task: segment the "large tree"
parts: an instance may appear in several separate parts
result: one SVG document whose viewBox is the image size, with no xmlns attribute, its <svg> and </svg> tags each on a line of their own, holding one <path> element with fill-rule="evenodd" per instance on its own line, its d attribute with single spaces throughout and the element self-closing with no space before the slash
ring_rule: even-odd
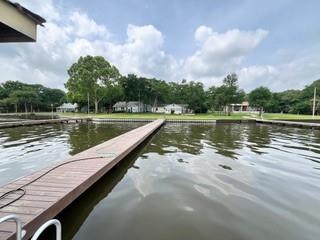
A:
<svg viewBox="0 0 320 240">
<path fill-rule="evenodd" d="M 40 111 L 48 111 L 52 103 L 55 107 L 56 106 L 62 103 L 62 98 L 64 100 L 65 94 L 62 90 L 58 89 L 53 89 L 45 87 L 40 84 L 30 84 L 24 83 L 17 81 L 13 81 L 9 80 L 0 85 L 0 100 L 1 110 L 6 112 L 13 111 L 18 111 L 19 109 L 27 112 L 29 107 L 31 111 L 35 110 Z"/>
<path fill-rule="evenodd" d="M 229 116 L 231 113 L 231 104 L 241 103 L 244 99 L 245 95 L 245 92 L 241 89 L 239 88 L 238 83 L 238 76 L 234 73 L 233 73 L 226 76 L 223 81 L 223 85 L 215 89 L 214 93 L 215 95 L 215 101 L 219 104 L 220 108 L 223 107 L 228 114 Z"/>
<path fill-rule="evenodd" d="M 261 117 L 262 113 L 263 109 L 267 107 L 271 99 L 272 95 L 271 91 L 266 87 L 258 87 L 250 92 L 249 95 L 249 100 L 250 106 L 256 107 L 259 108 L 260 115 Z"/>
<path fill-rule="evenodd" d="M 117 68 L 111 64 L 101 56 L 89 56 L 80 57 L 77 62 L 72 65 L 68 71 L 69 77 L 68 81 L 65 85 L 68 91 L 68 96 L 72 101 L 76 101 L 85 102 L 88 98 L 94 102 L 95 108 L 95 113 L 99 112 L 98 111 L 99 102 L 105 97 L 107 89 L 108 82 L 117 80 L 121 76 Z"/>
<path fill-rule="evenodd" d="M 23 90 L 17 90 L 11 93 L 9 97 L 9 98 L 13 104 L 19 104 L 23 105 L 26 113 L 28 112 L 28 103 L 30 106 L 30 112 L 34 111 L 33 110 L 33 106 L 38 100 L 39 102 L 38 96 L 34 90 L 30 89 L 25 89 Z M 16 108 L 17 110 L 17 107 Z"/>
</svg>

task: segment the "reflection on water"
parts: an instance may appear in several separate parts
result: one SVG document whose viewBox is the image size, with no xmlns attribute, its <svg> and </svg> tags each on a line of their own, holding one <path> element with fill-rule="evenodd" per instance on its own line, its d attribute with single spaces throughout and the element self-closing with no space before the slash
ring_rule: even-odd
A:
<svg viewBox="0 0 320 240">
<path fill-rule="evenodd" d="M 285 240 L 318 239 L 320 232 L 320 131 L 263 125 L 207 125 L 167 124 L 142 148 L 130 156 L 67 209 L 58 216 L 63 225 L 64 239 L 98 239 L 119 239 L 124 240 L 157 239 L 189 240 L 193 239 L 242 240 L 261 240 L 278 239 Z M 73 154 L 136 126 L 124 124 L 91 124 L 46 126 L 17 130 L 11 129 L 1 133 L 0 169 L 10 162 L 22 169 L 37 167 L 45 162 L 53 161 L 60 155 Z M 5 160 L 14 154 L 10 161 Z M 35 159 L 29 156 L 42 156 Z M 50 160 L 51 154 L 56 156 Z"/>
<path fill-rule="evenodd" d="M 128 131 L 141 125 L 142 124 L 101 124 L 85 123 L 87 124 L 45 125 L 41 126 L 0 129 L 0 186 L 10 181 L 17 178 L 49 165 L 57 161 L 62 160 L 71 155 L 75 154 Z"/>
<path fill-rule="evenodd" d="M 131 157 L 127 166 L 120 166 L 117 172 L 103 180 L 92 190 L 73 206 L 58 217 L 63 221 L 66 239 L 113 239 L 219 239 L 224 240 L 259 239 L 317 239 L 320 234 L 320 174 L 319 167 L 320 131 L 259 125 L 182 125 L 168 124 L 156 134 L 139 155 Z M 85 211 L 85 216 L 78 218 L 77 212 L 89 206 L 91 210 Z M 73 222 L 72 217 L 77 219 L 76 228 L 72 228 Z M 115 178 L 117 182 L 109 182 Z"/>
</svg>

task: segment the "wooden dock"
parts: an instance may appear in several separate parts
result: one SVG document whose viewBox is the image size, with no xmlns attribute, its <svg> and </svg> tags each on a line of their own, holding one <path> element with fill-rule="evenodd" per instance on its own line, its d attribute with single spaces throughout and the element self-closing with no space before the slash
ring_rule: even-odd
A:
<svg viewBox="0 0 320 240">
<path fill-rule="evenodd" d="M 26 120 L 16 121 L 0 122 L 0 128 L 8 128 L 26 126 L 41 125 L 48 124 L 69 123 L 80 122 L 84 122 L 91 121 L 91 118 L 63 118 L 59 119 L 54 119 L 36 120 Z"/>
<path fill-rule="evenodd" d="M 27 232 L 25 239 L 30 238 L 37 229 L 46 221 L 53 218 L 77 198 L 111 169 L 139 145 L 164 124 L 165 120 L 157 120 L 135 129 L 89 149 L 53 166 L 34 173 L 16 180 L 0 188 L 0 195 L 12 190 L 23 187 L 25 194 L 18 200 L 3 208 L 1 206 L 21 196 L 21 191 L 10 195 L 0 201 L 0 218 L 11 214 L 15 214 L 23 221 L 23 227 Z M 14 239 L 15 235 L 15 225 L 12 221 L 0 224 L 0 240 Z"/>
<path fill-rule="evenodd" d="M 283 126 L 287 126 L 303 128 L 316 129 L 320 129 L 320 125 L 319 123 L 303 122 L 291 121 L 273 120 L 268 120 L 256 119 L 256 123 L 267 124 L 271 124 Z"/>
</svg>

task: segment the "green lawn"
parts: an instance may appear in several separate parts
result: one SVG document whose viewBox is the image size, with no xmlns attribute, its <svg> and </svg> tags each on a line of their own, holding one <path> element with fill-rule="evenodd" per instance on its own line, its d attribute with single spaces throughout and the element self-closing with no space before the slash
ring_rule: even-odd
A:
<svg viewBox="0 0 320 240">
<path fill-rule="evenodd" d="M 320 116 L 317 116 L 313 117 L 312 115 L 306 115 L 290 114 L 272 113 L 267 113 L 263 114 L 263 116 L 264 119 L 275 120 L 320 120 Z"/>
<path fill-rule="evenodd" d="M 257 117 L 254 115 L 252 115 L 244 113 L 240 113 L 232 114 L 231 116 L 227 116 L 216 113 L 198 114 L 180 115 L 168 114 L 146 113 L 116 113 L 106 114 L 104 113 L 94 114 L 72 113 L 62 113 L 64 114 L 60 114 L 60 116 L 65 117 L 82 117 L 103 118 L 111 118 L 115 119 L 119 118 L 126 119 L 132 118 L 130 119 L 160 119 L 158 118 L 167 119 L 179 119 L 188 120 L 186 119 L 195 120 L 195 119 L 202 120 L 200 119 L 206 120 L 211 119 L 209 120 L 224 119 L 245 119 Z"/>
<path fill-rule="evenodd" d="M 150 113 L 113 113 L 109 114 L 103 113 L 96 114 L 74 113 L 60 113 L 59 115 L 62 117 L 81 117 L 104 118 L 109 118 L 118 119 L 116 118 L 125 119 L 157 119 L 161 118 L 166 119 L 180 119 L 185 120 L 189 119 L 193 120 L 197 119 L 201 120 L 202 119 L 206 120 L 211 119 L 211 120 L 226 119 L 231 119 L 238 120 L 242 119 L 259 118 L 258 114 L 240 113 L 234 113 L 230 116 L 227 116 L 216 113 L 199 114 L 181 115 L 162 114 Z M 263 119 L 267 119 L 290 120 L 311 120 L 313 119 L 320 120 L 320 116 L 317 116 L 314 118 L 310 115 L 282 114 L 276 113 L 263 113 Z"/>
</svg>

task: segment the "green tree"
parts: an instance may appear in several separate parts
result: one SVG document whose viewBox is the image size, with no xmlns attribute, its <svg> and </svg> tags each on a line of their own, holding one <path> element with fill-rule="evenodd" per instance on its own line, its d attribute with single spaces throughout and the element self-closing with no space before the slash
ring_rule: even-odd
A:
<svg viewBox="0 0 320 240">
<path fill-rule="evenodd" d="M 272 96 L 272 94 L 270 90 L 266 87 L 258 87 L 250 92 L 249 95 L 249 100 L 250 106 L 256 107 L 259 108 L 260 117 L 262 114 L 263 109 L 267 107 Z"/>
<path fill-rule="evenodd" d="M 113 104 L 120 100 L 121 100 L 124 98 L 123 89 L 120 84 L 116 81 L 112 81 L 114 82 L 108 82 L 107 85 L 104 101 L 103 100 L 104 105 L 108 106 L 108 112 L 111 112 Z"/>
<path fill-rule="evenodd" d="M 80 57 L 77 62 L 72 65 L 68 70 L 69 78 L 65 86 L 68 91 L 68 97 L 73 101 L 86 101 L 88 97 L 94 102 L 95 108 L 95 113 L 99 112 L 98 111 L 98 106 L 101 100 L 105 97 L 109 80 L 110 81 L 115 81 L 121 76 L 117 68 L 111 64 L 101 56 L 87 56 L 83 57 Z"/>
<path fill-rule="evenodd" d="M 216 100 L 219 105 L 221 109 L 223 106 L 229 116 L 231 113 L 231 104 L 240 103 L 244 100 L 245 96 L 245 92 L 241 89 L 239 88 L 238 83 L 238 76 L 234 73 L 233 73 L 226 76 L 223 81 L 223 85 L 217 88 L 216 91 L 216 95 L 215 102 Z"/>
<path fill-rule="evenodd" d="M 28 84 L 17 81 L 7 81 L 0 85 L 0 97 L 1 111 L 7 111 L 5 112 L 13 111 L 17 112 L 21 106 L 25 112 L 30 106 L 30 111 L 36 109 L 39 111 L 48 111 L 52 103 L 56 106 L 62 103 L 61 99 L 65 98 L 65 93 L 59 89 L 53 89 L 45 87 L 40 84 Z"/>
<path fill-rule="evenodd" d="M 27 106 L 29 103 L 30 107 L 30 110 L 32 113 L 33 109 L 33 104 L 37 102 L 38 100 L 38 96 L 35 91 L 34 91 L 30 89 L 26 89 L 22 90 L 17 90 L 11 93 L 9 97 L 10 101 L 14 104 L 22 104 L 24 107 L 26 113 L 28 112 L 28 108 Z"/>
<path fill-rule="evenodd" d="M 187 104 L 189 109 L 193 110 L 196 113 L 203 113 L 207 112 L 206 97 L 203 85 L 202 83 L 192 81 L 187 84 L 186 82 L 182 85 L 181 92 L 182 99 L 181 103 L 185 103 Z"/>
</svg>

